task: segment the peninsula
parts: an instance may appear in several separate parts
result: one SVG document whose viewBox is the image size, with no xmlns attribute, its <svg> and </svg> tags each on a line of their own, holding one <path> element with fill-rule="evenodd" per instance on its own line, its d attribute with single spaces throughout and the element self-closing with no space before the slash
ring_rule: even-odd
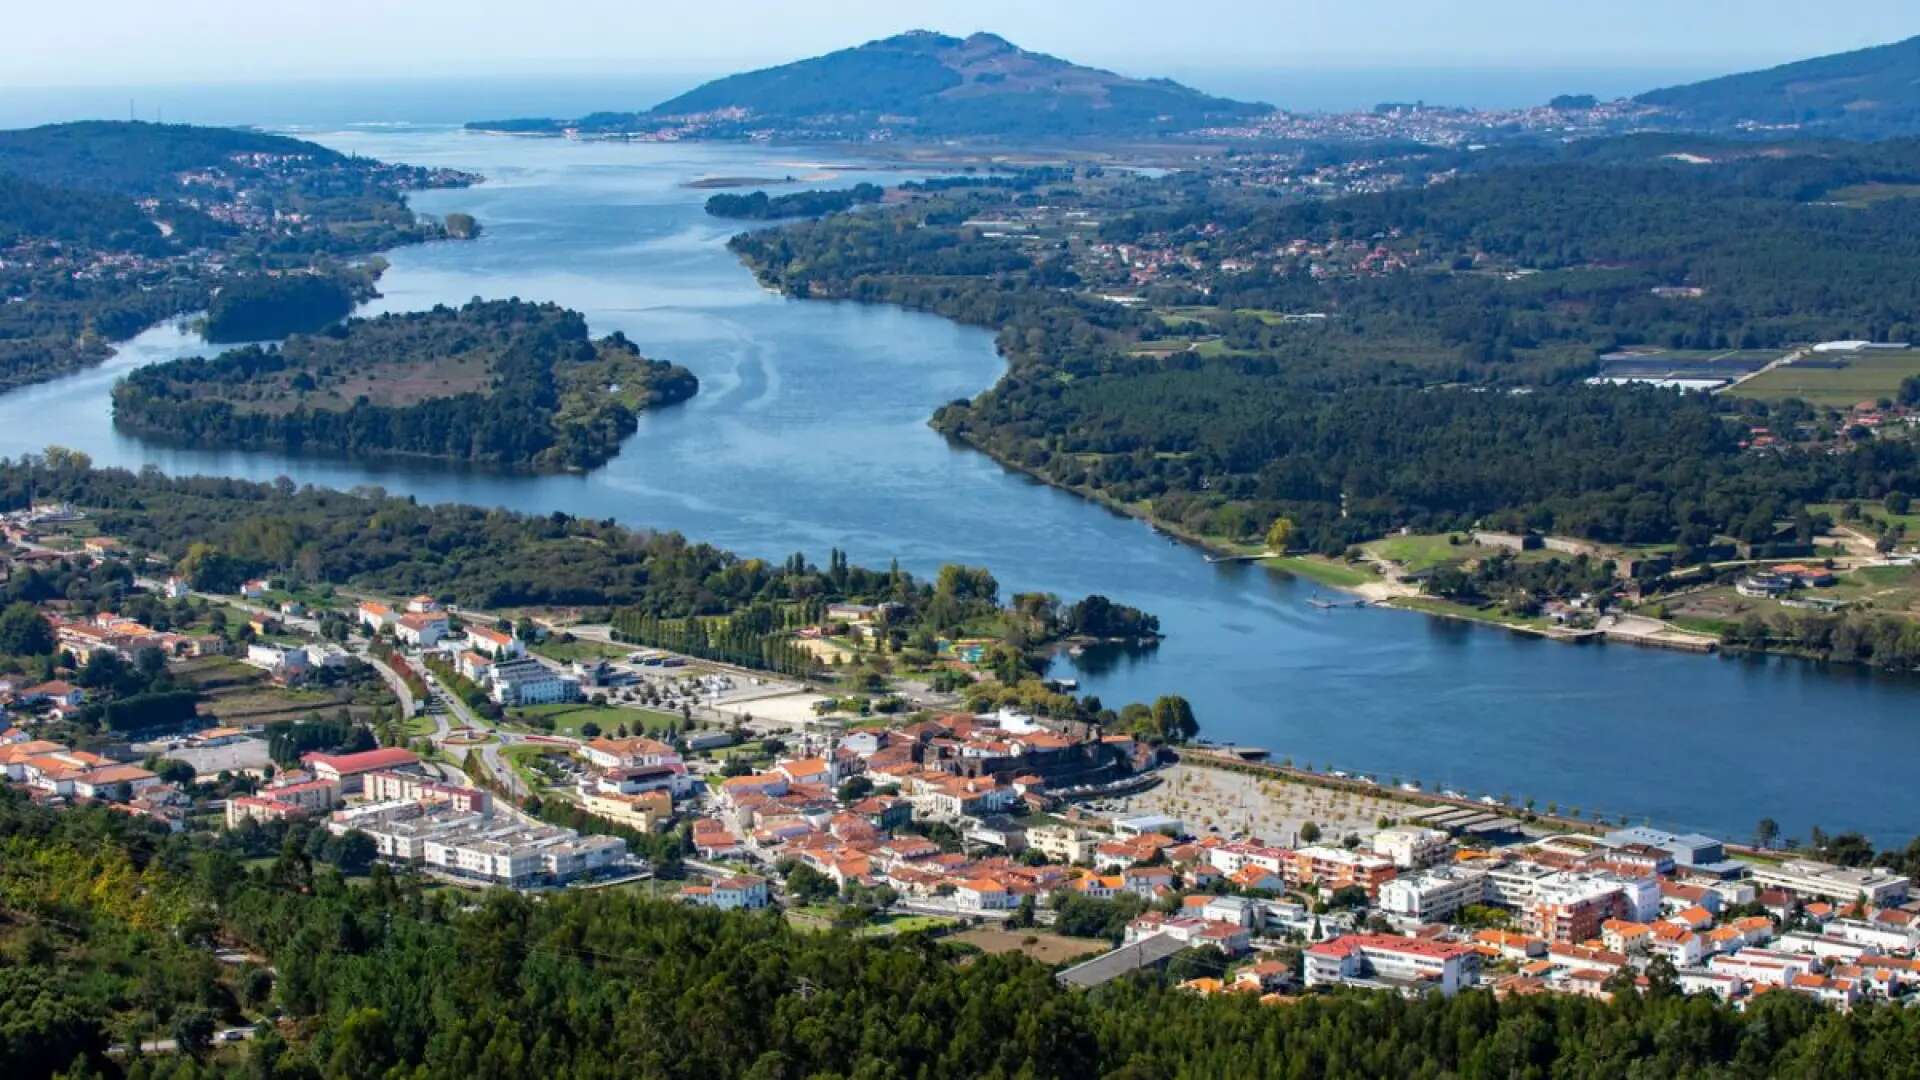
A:
<svg viewBox="0 0 1920 1080">
<path fill-rule="evenodd" d="M 189 358 L 139 369 L 114 388 L 115 425 L 143 437 L 200 447 L 263 449 L 343 455 L 412 455 L 539 470 L 587 469 L 605 463 L 636 428 L 639 411 L 684 401 L 698 391 L 698 379 L 683 367 L 647 359 L 619 333 L 592 341 L 583 316 L 555 305 L 510 300 L 470 302 L 467 306 L 353 320 L 318 334 L 296 335 L 279 347 L 248 346 L 210 358 Z"/>
</svg>

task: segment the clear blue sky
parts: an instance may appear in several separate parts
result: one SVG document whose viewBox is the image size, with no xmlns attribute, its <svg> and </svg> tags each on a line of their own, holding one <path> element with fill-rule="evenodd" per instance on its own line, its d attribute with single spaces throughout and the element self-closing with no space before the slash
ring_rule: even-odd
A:
<svg viewBox="0 0 1920 1080">
<path fill-rule="evenodd" d="M 919 26 L 956 34 L 989 29 L 1027 47 L 1138 75 L 1223 68 L 1582 67 L 1737 69 L 1920 35 L 1920 4 L 1913 0 L 1856 0 L 1824 12 L 1802 0 L 1093 0 L 721 0 L 712 4 L 639 0 L 23 0 L 10 4 L 0 45 L 0 85 L 26 86 L 575 72 L 584 74 L 709 73 L 777 63 Z"/>
</svg>

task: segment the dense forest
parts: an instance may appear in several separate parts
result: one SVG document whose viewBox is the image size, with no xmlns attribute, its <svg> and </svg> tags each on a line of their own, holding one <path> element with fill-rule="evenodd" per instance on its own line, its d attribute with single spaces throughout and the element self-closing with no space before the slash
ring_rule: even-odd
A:
<svg viewBox="0 0 1920 1080">
<path fill-rule="evenodd" d="M 849 189 L 800 191 L 771 197 L 763 190 L 746 195 L 719 193 L 709 198 L 705 205 L 707 214 L 719 217 L 750 220 L 766 220 L 791 217 L 813 216 L 846 211 L 856 206 L 880 202 L 885 190 L 872 183 L 860 183 Z"/>
<path fill-rule="evenodd" d="M 1920 465 L 1910 441 L 1871 438 L 1843 453 L 1743 450 L 1748 428 L 1793 418 L 1793 409 L 1640 388 L 1585 386 L 1603 352 L 1637 344 L 1721 350 L 1835 337 L 1904 340 L 1920 300 L 1920 198 L 1836 206 L 1829 194 L 1850 185 L 1920 180 L 1920 144 L 1721 147 L 1706 166 L 1658 138 L 1596 141 L 1546 156 L 1537 148 L 1441 184 L 1329 201 L 1274 202 L 1193 178 L 1050 186 L 1044 196 L 974 185 L 875 213 L 839 216 L 736 236 L 733 246 L 764 280 L 794 294 L 903 304 L 997 330 L 1010 371 L 992 390 L 938 410 L 935 427 L 1012 465 L 1200 536 L 1254 542 L 1277 516 L 1294 519 L 1298 544 L 1331 554 L 1395 528 L 1446 529 L 1481 523 L 1632 543 L 1704 544 L 1719 534 L 1752 541 L 1807 502 L 1920 489 Z M 983 236 L 963 221 L 1044 200 L 1097 211 L 1103 244 L 1149 244 L 1208 264 L 1231 257 L 1253 265 L 1248 272 L 1197 274 L 1180 265 L 1144 290 L 1155 311 L 1091 297 L 1099 264 L 1071 244 L 1018 244 Z M 1292 250 L 1396 254 L 1406 269 L 1362 274 Z M 1206 350 L 1183 346 L 1196 319 L 1215 337 Z M 1274 315 L 1317 312 L 1305 322 Z"/>
<path fill-rule="evenodd" d="M 476 300 L 464 306 L 350 321 L 316 334 L 296 335 L 281 346 L 251 346 L 209 358 L 188 358 L 138 369 L 114 388 L 115 423 L 126 431 L 187 445 L 355 455 L 409 454 L 541 469 L 586 469 L 605 463 L 636 428 L 639 410 L 683 402 L 697 391 L 698 379 L 684 368 L 646 358 L 620 334 L 593 341 L 583 316 L 551 304 Z"/>
<path fill-rule="evenodd" d="M 212 344 L 277 339 L 293 334 L 316 331 L 349 315 L 357 298 L 349 280 L 338 274 L 302 274 L 248 277 L 221 287 L 208 307 L 203 336 Z"/>
<path fill-rule="evenodd" d="M 1604 1001 L 1553 995 L 1496 998 L 1483 991 L 1410 1002 L 1392 994 L 1341 993 L 1273 1007 L 1244 994 L 1202 999 L 1145 975 L 1088 994 L 1059 986 L 1043 966 L 1016 955 L 971 957 L 916 932 L 891 939 L 797 930 L 775 913 L 706 912 L 608 889 L 531 899 L 499 891 L 474 899 L 374 865 L 308 827 L 169 835 L 102 808 L 46 811 L 9 792 L 0 805 L 0 1070 L 10 1076 L 249 1077 L 747 1077 L 1143 1077 L 1775 1075 L 1912 1076 L 1920 1013 L 1875 1004 L 1840 1013 L 1799 994 L 1766 994 L 1742 1012 L 1707 997 L 1684 998 L 1663 982 Z M 111 1059 L 110 1042 L 176 1038 L 179 1052 Z M 244 1045 L 215 1044 L 214 1031 L 271 1014 Z M 216 963 L 214 949 L 238 945 L 257 958 L 236 966 Z"/>
</svg>

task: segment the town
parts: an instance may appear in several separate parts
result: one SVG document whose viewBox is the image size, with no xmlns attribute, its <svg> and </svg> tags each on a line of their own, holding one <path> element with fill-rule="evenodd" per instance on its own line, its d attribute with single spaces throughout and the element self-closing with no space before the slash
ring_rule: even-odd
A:
<svg viewBox="0 0 1920 1080">
<path fill-rule="evenodd" d="M 451 888 L 622 888 L 720 910 L 781 909 L 798 927 L 872 934 L 920 933 L 989 952 L 1028 952 L 1076 988 L 1155 970 L 1195 994 L 1248 992 L 1277 1005 L 1336 985 L 1418 996 L 1481 987 L 1503 995 L 1553 993 L 1601 997 L 1658 984 L 1743 1005 L 1767 993 L 1802 994 L 1842 1009 L 1873 999 L 1908 1001 L 1920 990 L 1920 904 L 1906 876 L 1884 867 L 1820 862 L 1761 835 L 1752 846 L 1514 805 L 1508 800 L 1265 762 L 1263 752 L 1123 734 L 1006 705 L 970 710 L 962 684 L 992 677 L 956 655 L 947 680 L 894 679 L 886 712 L 814 680 L 619 642 L 616 628 L 458 610 L 429 596 L 377 597 L 259 578 L 215 594 L 93 527 L 87 511 L 52 503 L 6 516 L 9 580 L 67 584 L 0 616 L 0 641 L 11 655 L 43 654 L 42 679 L 8 676 L 0 761 L 9 783 L 52 808 L 96 804 L 250 850 L 276 850 L 287 836 L 351 874 L 379 865 Z M 857 649 L 889 615 L 883 604 L 836 602 L 795 636 L 816 646 Z M 89 610 L 92 587 L 119 588 L 121 611 Z"/>
</svg>

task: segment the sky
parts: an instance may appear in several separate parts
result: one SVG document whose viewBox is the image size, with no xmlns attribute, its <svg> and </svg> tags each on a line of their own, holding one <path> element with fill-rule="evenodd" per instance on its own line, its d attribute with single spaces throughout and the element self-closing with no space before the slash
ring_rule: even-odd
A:
<svg viewBox="0 0 1920 1080">
<path fill-rule="evenodd" d="M 707 75 L 791 60 L 918 27 L 958 34 L 991 29 L 1021 46 L 1136 75 L 1173 74 L 1205 86 L 1208 71 L 1487 67 L 1731 71 L 1920 35 L 1920 4 L 1913 0 L 1851 0 L 1834 15 L 1802 0 L 1035 0 L 735 0 L 712 4 L 642 0 L 154 0 L 7 0 L 6 33 L 0 36 L 0 87 L 145 85 L 175 83 L 497 75 Z"/>
</svg>

